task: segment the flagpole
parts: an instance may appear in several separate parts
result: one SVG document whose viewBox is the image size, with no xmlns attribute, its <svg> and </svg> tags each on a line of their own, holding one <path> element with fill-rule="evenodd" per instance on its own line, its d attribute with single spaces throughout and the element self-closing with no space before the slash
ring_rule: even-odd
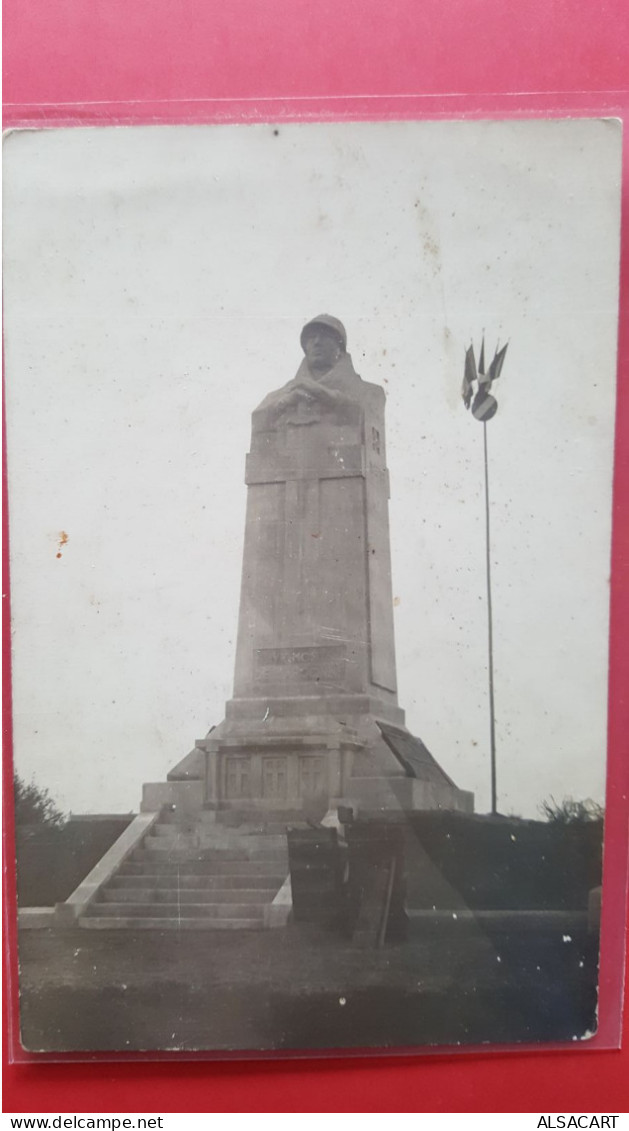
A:
<svg viewBox="0 0 629 1131">
<path fill-rule="evenodd" d="M 495 722 L 493 644 L 493 624 L 491 578 L 491 550 L 487 425 L 498 409 L 497 401 L 490 391 L 493 384 L 500 376 L 509 342 L 501 350 L 498 343 L 492 362 L 486 372 L 485 367 L 485 338 L 483 333 L 480 354 L 477 368 L 472 341 L 466 351 L 462 396 L 466 410 L 472 407 L 472 416 L 483 424 L 485 491 L 487 606 L 488 624 L 488 659 L 490 726 L 491 778 L 491 815 L 497 815 L 496 749 Z M 474 396 L 474 384 L 478 387 Z"/>
<path fill-rule="evenodd" d="M 488 467 L 487 421 L 483 421 L 484 455 L 485 487 L 486 537 L 486 568 L 487 590 L 488 632 L 490 729 L 491 769 L 491 806 L 492 816 L 497 814 L 496 752 L 495 729 L 494 688 L 493 655 L 493 627 L 491 581 L 490 523 Z"/>
</svg>

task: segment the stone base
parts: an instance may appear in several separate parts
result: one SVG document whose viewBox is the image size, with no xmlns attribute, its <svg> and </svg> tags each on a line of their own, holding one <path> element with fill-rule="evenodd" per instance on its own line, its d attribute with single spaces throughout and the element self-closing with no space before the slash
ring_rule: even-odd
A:
<svg viewBox="0 0 629 1131">
<path fill-rule="evenodd" d="M 251 700 L 249 710 L 228 711 L 226 719 L 195 745 L 194 750 L 168 774 L 168 785 L 163 787 L 164 803 L 168 803 L 167 790 L 187 788 L 181 795 L 181 803 L 217 810 L 296 811 L 320 821 L 326 812 L 341 805 L 372 814 L 440 808 L 473 812 L 473 794 L 458 789 L 421 742 L 389 715 L 385 720 L 369 712 L 352 714 L 273 712 L 276 705 L 264 700 L 266 710 L 254 712 Z M 151 804 L 155 804 L 157 785 L 146 786 Z M 369 701 L 358 696 L 361 708 L 369 705 Z M 304 700 L 297 700 L 303 710 Z"/>
<path fill-rule="evenodd" d="M 35 929 L 49 929 L 54 928 L 56 911 L 55 907 L 31 907 L 18 907 L 18 927 L 20 930 Z"/>
<path fill-rule="evenodd" d="M 392 701 L 391 693 L 382 692 L 382 697 L 374 694 L 343 693 L 309 696 L 233 698 L 226 703 L 226 722 L 246 720 L 250 723 L 261 720 L 273 720 L 272 725 L 287 719 L 328 719 L 333 725 L 337 721 L 369 715 L 403 727 L 405 720 L 405 711 Z"/>
</svg>

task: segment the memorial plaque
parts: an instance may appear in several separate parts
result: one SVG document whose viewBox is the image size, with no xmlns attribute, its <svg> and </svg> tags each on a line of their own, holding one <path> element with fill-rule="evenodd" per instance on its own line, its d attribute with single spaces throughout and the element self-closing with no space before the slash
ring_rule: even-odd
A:
<svg viewBox="0 0 629 1131">
<path fill-rule="evenodd" d="M 346 649 L 341 645 L 322 645 L 308 647 L 262 648 L 255 651 L 256 678 L 261 682 L 270 681 L 285 680 L 289 683 L 316 682 L 330 683 L 336 686 L 342 686 L 344 682 L 344 668 Z"/>
</svg>

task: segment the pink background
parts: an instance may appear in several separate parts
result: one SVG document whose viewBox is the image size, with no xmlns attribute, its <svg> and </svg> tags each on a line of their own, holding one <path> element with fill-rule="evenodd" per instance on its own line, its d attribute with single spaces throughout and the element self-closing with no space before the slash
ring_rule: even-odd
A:
<svg viewBox="0 0 629 1131">
<path fill-rule="evenodd" d="M 189 0 L 136 3 L 130 0 L 5 0 L 5 125 L 136 122 L 466 116 L 626 115 L 629 104 L 629 7 L 625 0 L 525 0 L 516 5 L 500 0 L 404 0 L 345 2 L 298 0 Z M 592 1049 L 381 1058 L 225 1063 L 192 1062 L 13 1065 L 5 1068 L 5 1111 L 294 1111 L 626 1111 L 629 1053 L 603 1049 L 614 1040 L 613 1016 L 622 992 L 618 967 L 625 944 L 622 911 L 626 877 L 629 705 L 629 588 L 626 583 L 629 552 L 629 238 L 627 228 L 628 158 L 625 146 L 624 170 L 619 387 L 614 514 L 610 704 L 610 757 L 600 1030 Z M 9 932 L 9 974 L 14 967 L 14 936 Z M 9 689 L 5 684 L 4 703 L 8 721 Z M 15 1017 L 4 1015 L 5 1033 Z M 10 869 L 8 899 L 14 896 Z"/>
</svg>

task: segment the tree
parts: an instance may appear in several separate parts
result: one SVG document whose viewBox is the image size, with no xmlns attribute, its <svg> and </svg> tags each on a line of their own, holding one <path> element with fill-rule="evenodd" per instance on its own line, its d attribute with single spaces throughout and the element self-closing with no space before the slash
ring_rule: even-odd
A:
<svg viewBox="0 0 629 1131">
<path fill-rule="evenodd" d="M 66 821 L 66 816 L 58 807 L 47 789 L 37 786 L 34 781 L 26 783 L 14 772 L 14 787 L 15 819 L 17 829 L 28 825 L 42 826 L 52 829 L 61 829 Z"/>
<path fill-rule="evenodd" d="M 551 796 L 549 800 L 544 800 L 539 807 L 541 813 L 548 822 L 563 825 L 587 823 L 604 820 L 604 807 L 590 799 L 576 801 L 571 798 L 565 798 L 559 803 Z"/>
</svg>

